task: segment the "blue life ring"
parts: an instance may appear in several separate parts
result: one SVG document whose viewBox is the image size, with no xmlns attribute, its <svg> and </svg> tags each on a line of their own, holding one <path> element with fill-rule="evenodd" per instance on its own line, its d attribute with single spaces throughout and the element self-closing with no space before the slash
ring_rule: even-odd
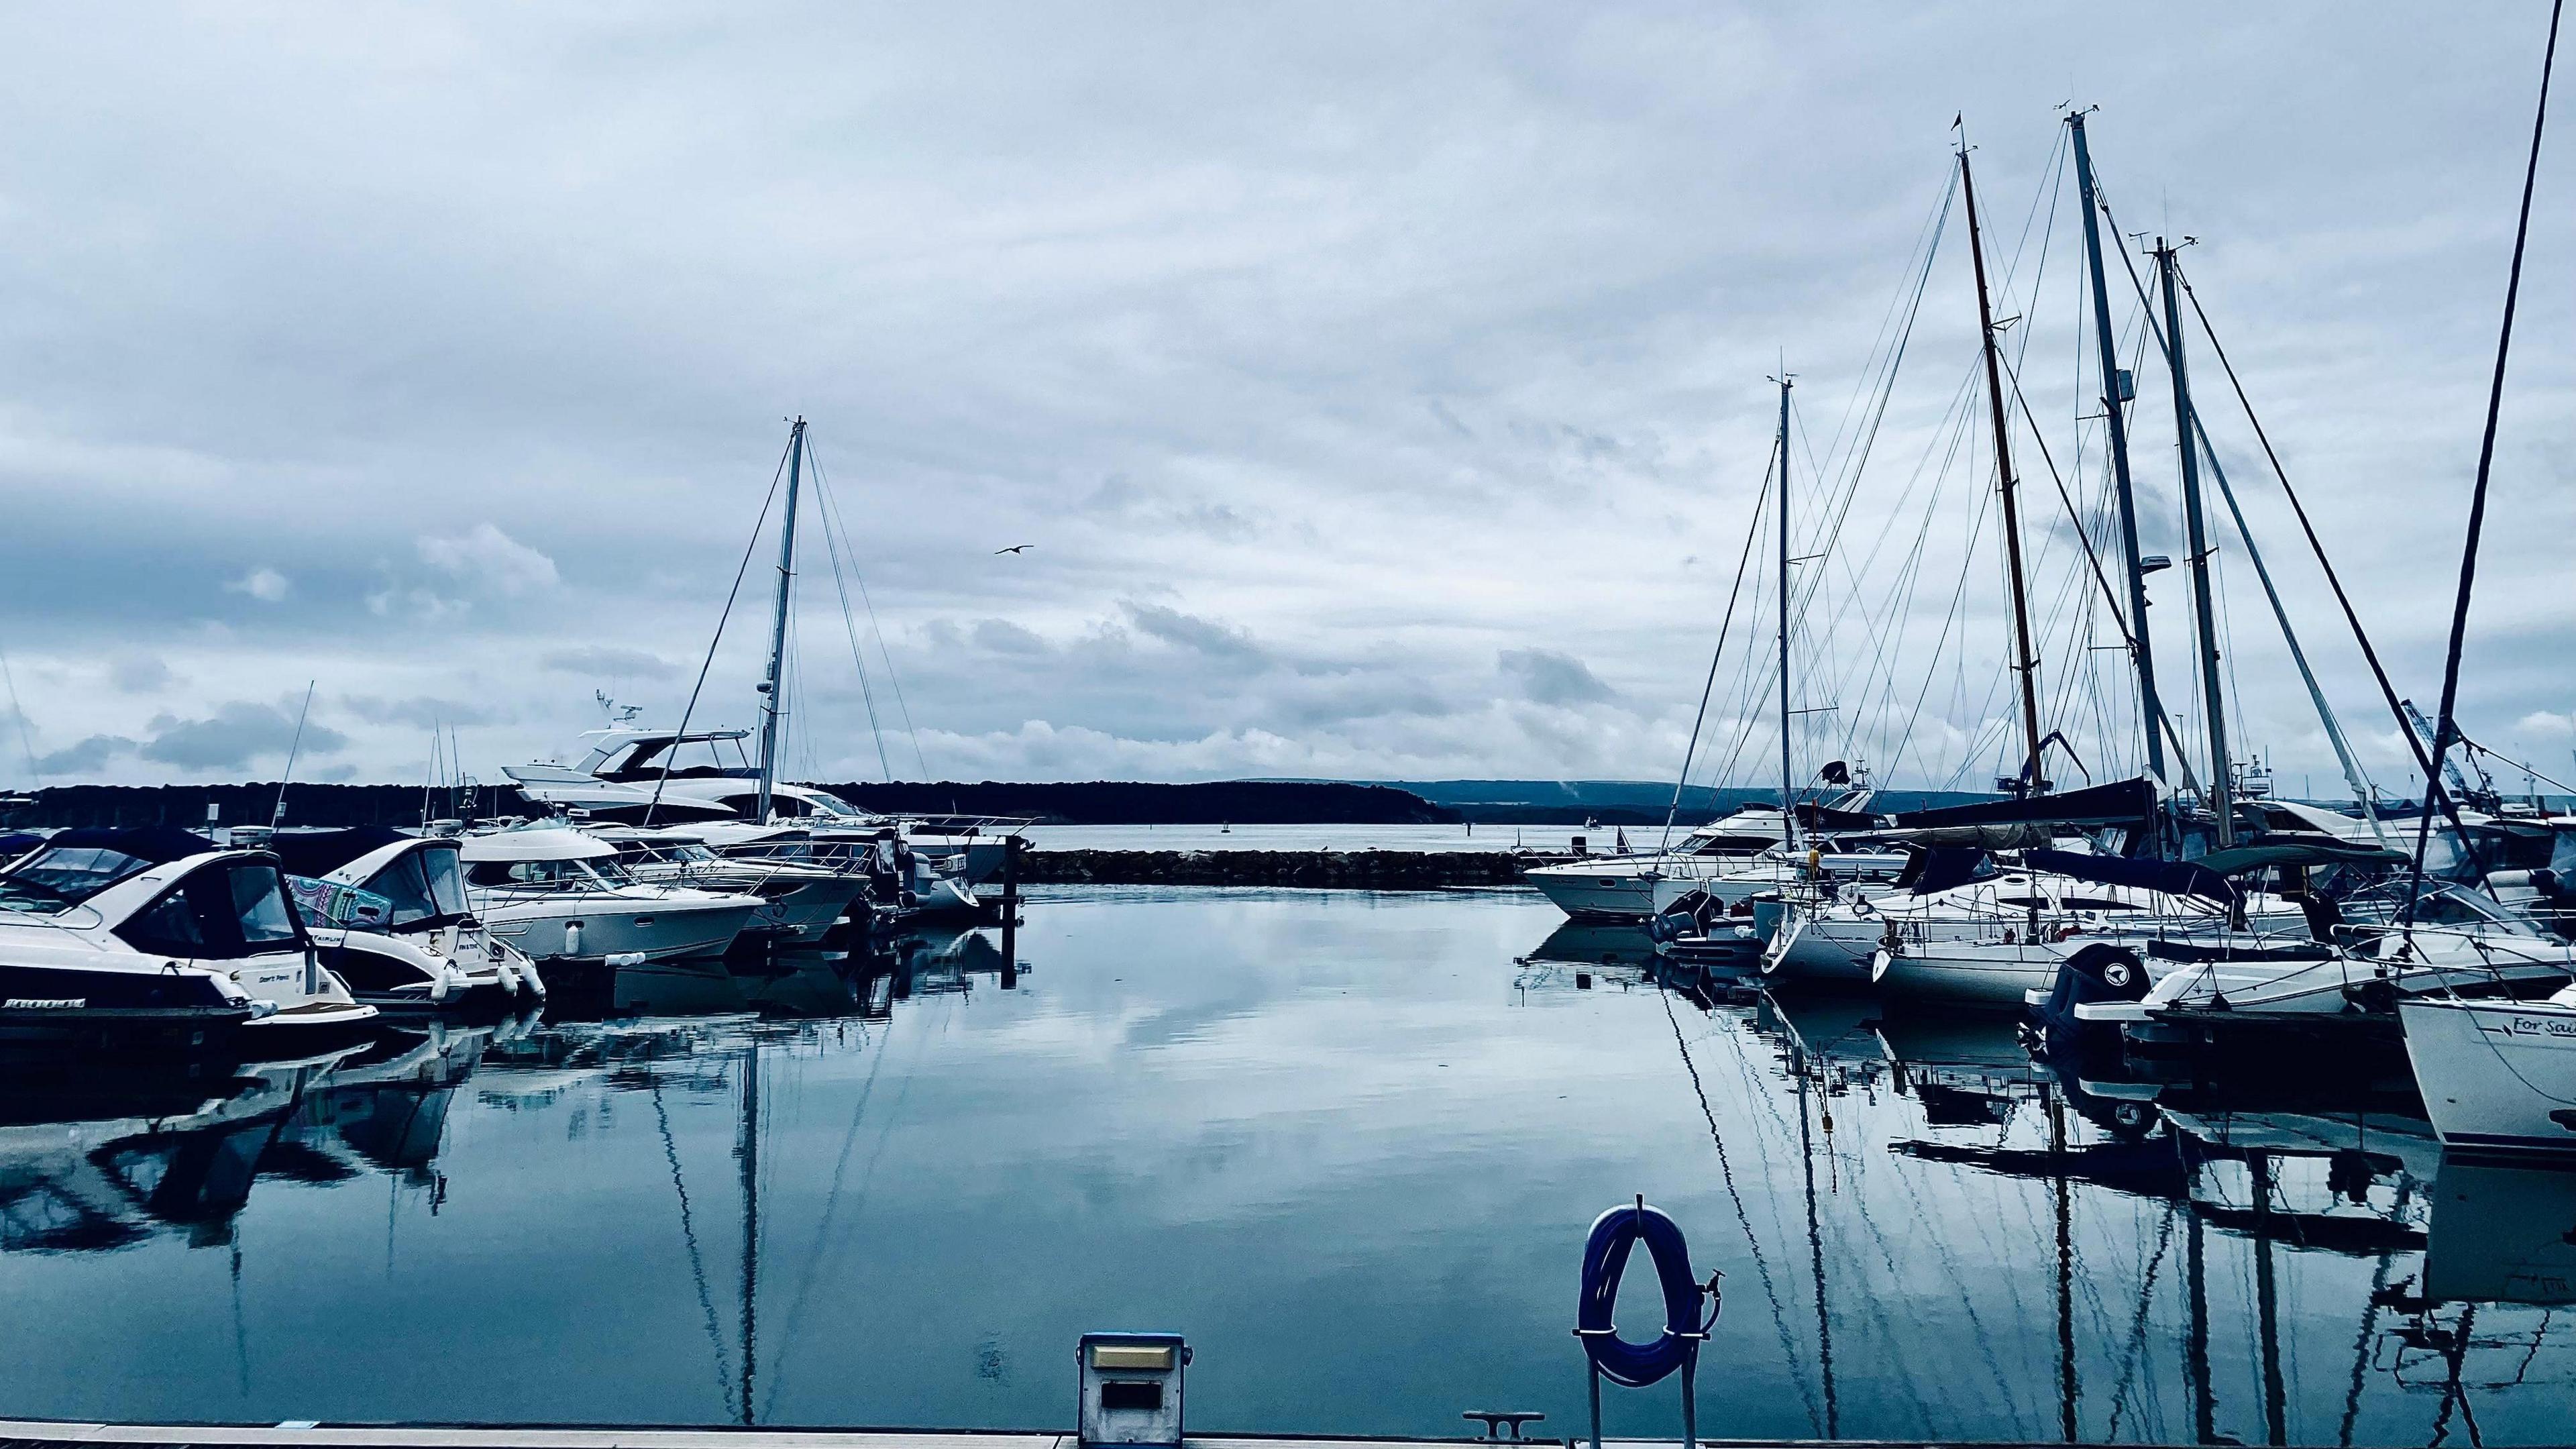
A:
<svg viewBox="0 0 2576 1449">
<path fill-rule="evenodd" d="M 1683 1233 L 1668 1215 L 1652 1207 L 1634 1203 L 1605 1211 L 1590 1228 L 1582 1269 L 1578 1333 L 1594 1368 L 1615 1382 L 1633 1388 L 1656 1383 L 1694 1358 L 1705 1329 L 1700 1319 L 1702 1290 L 1693 1274 Z M 1666 1322 L 1659 1337 L 1643 1345 L 1618 1337 L 1613 1330 L 1613 1310 L 1619 1282 L 1632 1249 L 1641 1238 L 1650 1252 L 1662 1290 Z"/>
</svg>

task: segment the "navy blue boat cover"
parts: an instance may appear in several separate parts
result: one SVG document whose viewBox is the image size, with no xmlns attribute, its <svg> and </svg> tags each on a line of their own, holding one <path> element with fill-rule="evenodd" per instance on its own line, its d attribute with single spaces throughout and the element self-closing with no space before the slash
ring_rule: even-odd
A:
<svg viewBox="0 0 2576 1449">
<path fill-rule="evenodd" d="M 2023 860 L 2030 869 L 2101 883 L 2153 890 L 2175 895 L 2192 895 L 2223 903 L 2237 899 L 2237 888 L 2225 877 L 2196 862 L 2125 858 L 2093 854 L 2034 849 L 2024 852 Z"/>
<path fill-rule="evenodd" d="M 190 832 L 165 825 L 129 827 L 85 827 L 62 830 L 44 843 L 53 848 L 109 850 L 156 865 L 218 850 L 210 840 Z"/>
</svg>

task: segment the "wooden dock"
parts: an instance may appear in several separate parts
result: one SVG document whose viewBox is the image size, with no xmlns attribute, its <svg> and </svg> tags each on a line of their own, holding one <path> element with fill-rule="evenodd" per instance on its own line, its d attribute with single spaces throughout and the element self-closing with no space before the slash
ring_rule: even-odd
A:
<svg viewBox="0 0 2576 1449">
<path fill-rule="evenodd" d="M 287 1424 L 277 1425 L 181 1424 L 158 1425 L 42 1420 L 0 1420 L 0 1449 L 63 1449 L 67 1446 L 147 1446 L 151 1449 L 190 1449 L 194 1446 L 237 1446 L 241 1449 L 1082 1449 L 1072 1433 L 879 1429 L 781 1429 L 698 1427 L 487 1426 Z M 1447 1449 L 1514 1441 L 1468 1436 L 1447 1439 L 1349 1436 L 1216 1436 L 1190 1436 L 1183 1449 Z M 1700 1439 L 1701 1449 L 1828 1449 L 1825 1441 Z M 1836 1440 L 1829 1449 L 1935 1449 L 1928 1441 Z M 1604 1439 L 1602 1449 L 1678 1449 L 1680 1440 Z M 1546 1449 L 1578 1443 L 1568 1438 L 1534 1436 L 1519 1442 Z M 2019 1445 L 1981 1445 L 1949 1449 L 2025 1449 Z"/>
</svg>

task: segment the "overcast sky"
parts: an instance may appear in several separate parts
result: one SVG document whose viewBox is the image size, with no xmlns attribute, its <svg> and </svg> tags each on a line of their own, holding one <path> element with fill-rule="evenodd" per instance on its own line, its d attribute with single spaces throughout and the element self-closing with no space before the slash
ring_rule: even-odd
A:
<svg viewBox="0 0 2576 1449">
<path fill-rule="evenodd" d="M 419 780 L 434 720 L 453 727 L 473 773 L 559 752 L 601 718 L 594 690 L 677 719 L 779 461 L 788 415 L 803 414 L 893 662 L 890 682 L 852 584 L 893 773 L 910 778 L 1665 777 L 1678 765 L 1768 449 L 1780 357 L 1800 376 L 1799 475 L 1825 462 L 1953 173 L 1951 117 L 1964 112 L 2032 413 L 2071 486 L 2097 491 L 2101 446 L 2079 365 L 2078 230 L 2059 103 L 2090 103 L 2094 154 L 2123 227 L 2198 237 L 2184 261 L 2404 691 L 2434 702 L 2547 12 L 2536 1 L 2466 7 L 2185 5 L 2074 18 L 2061 6 L 588 6 L 249 5 L 23 9 L 0 56 L 0 637 L 23 719 L 0 721 L 0 785 L 276 777 L 308 679 L 317 682 L 298 778 Z M 1966 553 L 1990 456 L 1949 453 L 1976 337 L 1956 210 L 1837 554 L 1854 608 L 1802 625 L 1803 699 L 1857 720 L 1873 696 L 1824 665 L 1889 652 L 1918 731 L 1889 783 L 1984 783 L 2006 698 L 1986 686 L 2006 648 L 1993 552 Z M 2569 400 L 2576 377 L 2576 157 L 2546 155 L 2464 692 L 2464 728 L 2565 778 L 2576 737 Z M 2375 774 L 2402 790 L 2401 745 L 2212 365 L 2195 357 L 2204 410 L 2324 681 Z M 883 774 L 811 493 L 799 641 L 797 772 L 834 780 Z M 2219 539 L 2244 740 L 2325 793 L 2333 760 L 2231 532 Z M 709 675 L 701 722 L 750 723 L 770 576 L 758 561 Z M 2152 550 L 2182 554 L 2164 375 L 2140 370 L 2138 467 Z M 2180 569 L 2154 582 L 2167 689 L 2190 675 Z M 1858 557 L 1887 528 L 1886 561 L 1929 534 L 1909 608 Z M 2051 704 L 2102 765 L 2136 754 L 2078 706 Z M 2032 537 L 2065 531 L 2027 436 Z M 1909 481 L 1947 473 L 1949 503 L 1928 512 Z"/>
</svg>

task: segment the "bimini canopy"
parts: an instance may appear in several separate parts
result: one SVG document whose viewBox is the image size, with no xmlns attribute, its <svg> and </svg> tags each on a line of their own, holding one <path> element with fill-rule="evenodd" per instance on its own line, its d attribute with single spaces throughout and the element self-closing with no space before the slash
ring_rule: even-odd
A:
<svg viewBox="0 0 2576 1449">
<path fill-rule="evenodd" d="M 615 845 L 575 830 L 557 827 L 539 827 L 500 831 L 465 838 L 461 848 L 466 863 L 591 859 L 616 855 Z"/>
<path fill-rule="evenodd" d="M 418 839 L 384 825 L 366 825 L 346 829 L 278 834 L 267 847 L 277 855 L 289 875 L 318 879 L 351 862 L 395 843 Z"/>
<path fill-rule="evenodd" d="M 59 832 L 24 859 L 11 864 L 4 879 L 21 889 L 8 892 L 13 896 L 34 893 L 54 909 L 50 902 L 77 903 L 156 865 L 216 851 L 218 847 L 204 837 L 163 825 L 125 828 L 77 828 Z"/>
<path fill-rule="evenodd" d="M 2022 857 L 2030 869 L 2098 883 L 2158 891 L 2171 895 L 2189 895 L 2223 903 L 2235 901 L 2239 891 L 2226 877 L 2199 862 L 2138 859 L 2051 850 L 2029 850 Z"/>
</svg>

